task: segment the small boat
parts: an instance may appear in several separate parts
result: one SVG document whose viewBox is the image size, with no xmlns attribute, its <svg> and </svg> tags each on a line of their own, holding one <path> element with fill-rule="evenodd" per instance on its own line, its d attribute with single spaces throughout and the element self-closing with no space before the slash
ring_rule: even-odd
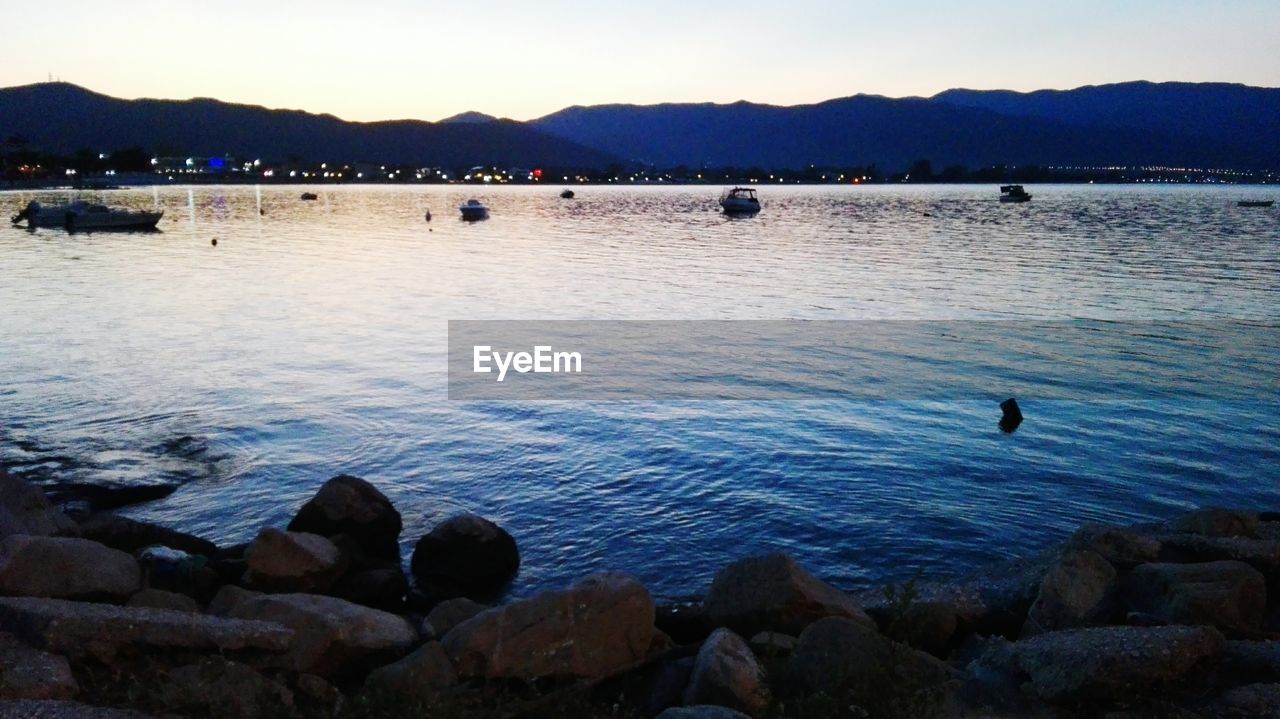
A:
<svg viewBox="0 0 1280 719">
<path fill-rule="evenodd" d="M 761 205 L 753 188 L 735 187 L 724 192 L 719 201 L 724 213 L 731 215 L 750 215 L 760 212 Z"/>
<path fill-rule="evenodd" d="M 471 221 L 482 220 L 488 218 L 488 208 L 476 199 L 471 199 L 459 208 L 463 220 Z"/>
<path fill-rule="evenodd" d="M 1237 207 L 1254 207 L 1265 208 L 1274 206 L 1274 201 L 1270 200 L 1241 200 L 1237 202 Z"/>
<path fill-rule="evenodd" d="M 570 189 L 565 189 L 559 194 L 560 198 L 565 199 L 574 199 L 575 195 L 574 191 Z"/>
<path fill-rule="evenodd" d="M 1016 203 L 1027 202 L 1032 199 L 1032 195 L 1028 194 L 1021 185 L 1006 185 L 1000 187 L 1001 194 L 1000 198 L 1000 202 L 1005 202 Z"/>
<path fill-rule="evenodd" d="M 14 225 L 25 220 L 29 229 L 40 227 L 59 227 L 70 232 L 100 230 L 154 230 L 164 211 L 153 212 L 122 209 L 113 209 L 101 204 L 93 204 L 80 200 L 66 204 L 46 207 L 33 200 L 21 211 L 10 219 Z"/>
<path fill-rule="evenodd" d="M 318 200 L 318 195 L 314 193 L 309 192 L 305 192 L 301 194 L 300 199 L 303 201 L 313 201 Z"/>
</svg>

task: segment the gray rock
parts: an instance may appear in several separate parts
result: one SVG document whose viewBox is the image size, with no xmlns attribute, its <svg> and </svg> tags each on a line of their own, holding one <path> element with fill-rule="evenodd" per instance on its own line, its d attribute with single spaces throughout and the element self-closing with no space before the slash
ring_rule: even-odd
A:
<svg viewBox="0 0 1280 719">
<path fill-rule="evenodd" d="M 217 551 L 216 545 L 205 539 L 149 523 L 109 513 L 101 513 L 92 516 L 81 524 L 80 536 L 122 551 L 133 553 L 150 546 L 160 545 L 194 555 L 213 556 Z"/>
<path fill-rule="evenodd" d="M 862 623 L 841 617 L 831 617 L 814 622 L 799 637 L 797 648 L 790 661 L 790 673 L 794 681 L 809 693 L 823 692 L 833 696 L 852 690 L 854 701 L 871 700 L 876 692 L 894 692 L 896 696 L 873 697 L 888 703 L 911 702 L 915 696 L 922 698 L 948 680 L 951 674 L 947 666 L 933 657 L 891 640 Z"/>
<path fill-rule="evenodd" d="M 1208 537 L 1192 534 L 1180 534 L 1165 538 L 1163 555 L 1166 561 L 1181 562 L 1206 562 L 1224 560 L 1243 561 L 1266 575 L 1272 588 L 1280 588 L 1280 539 L 1256 539 L 1244 537 Z"/>
<path fill-rule="evenodd" d="M 0 719 L 148 719 L 147 715 L 130 710 L 99 708 L 71 701 L 53 700 L 20 700 L 0 702 Z"/>
<path fill-rule="evenodd" d="M 43 491 L 19 477 L 11 476 L 0 466 L 0 539 L 13 535 L 46 536 L 76 533 L 77 529 L 73 521 L 52 505 Z"/>
<path fill-rule="evenodd" d="M 160 689 L 162 700 L 166 706 L 188 712 L 198 711 L 201 715 L 219 717 L 264 717 L 287 716 L 293 706 L 293 695 L 285 686 L 264 676 L 249 666 L 219 657 L 207 657 L 197 663 L 177 668 L 169 672 Z"/>
<path fill-rule="evenodd" d="M 79 692 L 79 686 L 71 672 L 69 663 L 65 657 L 37 650 L 19 641 L 10 634 L 0 632 L 0 700 L 31 699 L 70 699 Z"/>
<path fill-rule="evenodd" d="M 1192 676 L 1205 676 L 1218 663 L 1226 642 L 1217 630 L 1210 627 L 1184 627 L 1103 627 L 1051 632 L 1018 642 L 1014 647 L 1018 664 L 1030 677 L 1033 690 L 1042 700 L 1062 704 L 1096 701 L 1117 701 L 1166 687 L 1180 686 Z"/>
<path fill-rule="evenodd" d="M 1260 522 L 1258 513 L 1217 508 L 1205 508 L 1190 512 L 1174 521 L 1172 527 L 1175 531 L 1196 534 L 1211 537 L 1256 537 L 1259 530 Z"/>
<path fill-rule="evenodd" d="M 1154 563 L 1142 565 L 1132 571 L 1121 584 L 1123 601 L 1130 610 L 1148 614 L 1173 624 L 1194 624 L 1215 626 L 1222 629 L 1253 634 L 1261 629 L 1267 599 L 1265 577 L 1245 563 L 1233 560 L 1193 564 Z"/>
<path fill-rule="evenodd" d="M 443 637 L 456 626 L 489 609 L 489 607 L 463 597 L 444 601 L 433 608 L 426 617 L 426 623 L 429 624 L 436 637 Z"/>
<path fill-rule="evenodd" d="M 1048 631 L 1106 624 L 1116 610 L 1117 574 L 1112 564 L 1094 551 L 1068 551 L 1046 574 L 1041 583 L 1039 593 L 1029 612 L 1022 636 L 1030 636 Z"/>
<path fill-rule="evenodd" d="M 511 535 L 494 523 L 477 515 L 465 514 L 452 517 L 438 525 L 416 543 L 411 560 L 411 570 L 418 588 L 429 596 L 438 597 L 467 596 L 480 599 L 499 590 L 516 575 L 520 562 L 518 547 Z"/>
<path fill-rule="evenodd" d="M 1131 528 L 1125 528 L 1106 525 L 1090 524 L 1082 527 L 1072 536 L 1067 545 L 1068 550 L 1084 550 L 1094 552 L 1116 567 L 1131 568 L 1139 564 L 1156 561 L 1161 558 L 1162 542 L 1160 538 Z"/>
<path fill-rule="evenodd" d="M 306 594 L 270 594 L 248 599 L 238 604 L 230 615 L 235 618 L 277 623 L 294 631 L 295 639 L 283 659 L 283 666 L 293 671 L 328 677 L 347 672 L 364 670 L 403 656 L 418 641 L 418 633 L 408 621 L 399 616 L 332 597 Z"/>
<path fill-rule="evenodd" d="M 697 655 L 684 699 L 685 705 L 700 705 L 711 704 L 732 708 L 754 717 L 761 717 L 769 706 L 769 698 L 764 673 L 744 640 L 730 630 L 722 628 L 716 630 L 703 644 Z"/>
<path fill-rule="evenodd" d="M 749 719 L 745 714 L 725 707 L 713 705 L 699 705 L 697 706 L 675 707 L 669 708 L 658 715 L 656 719 Z"/>
<path fill-rule="evenodd" d="M 458 684 L 458 677 L 453 665 L 440 642 L 429 642 L 408 656 L 394 663 L 375 670 L 369 675 L 364 685 L 364 692 L 371 695 L 388 694 L 405 697 L 428 704 L 434 703 L 441 693 Z"/>
<path fill-rule="evenodd" d="M 246 582 L 254 587 L 268 591 L 292 593 L 317 593 L 326 591 L 340 578 L 347 565 L 341 552 L 333 542 L 321 535 L 264 528 L 245 552 L 247 565 Z"/>
<path fill-rule="evenodd" d="M 251 598 L 263 596 L 263 592 L 250 590 L 234 585 L 223 585 L 210 601 L 206 608 L 206 613 L 217 616 L 231 616 L 238 605 Z"/>
<path fill-rule="evenodd" d="M 357 541 L 365 554 L 400 563 L 399 538 L 402 527 L 402 518 L 388 498 L 367 481 L 353 476 L 343 475 L 328 480 L 311 500 L 303 505 L 288 526 L 289 531 L 313 533 L 330 538 L 345 535 Z"/>
<path fill-rule="evenodd" d="M 187 595 L 156 589 L 149 588 L 141 590 L 130 598 L 126 606 L 135 607 L 146 607 L 195 613 L 199 612 L 199 608 L 195 600 Z"/>
<path fill-rule="evenodd" d="M 130 555 L 92 541 L 76 538 L 11 535 L 0 542 L 0 594 L 55 598 L 102 597 L 127 598 L 141 587 L 141 571 L 135 559 Z"/>
<path fill-rule="evenodd" d="M 453 628 L 442 641 L 459 674 L 466 677 L 531 678 L 558 676 L 591 678 L 604 677 L 633 665 L 646 658 L 654 636 L 654 604 L 647 590 L 632 577 L 619 573 L 603 573 L 589 576 L 566 590 L 548 592 L 486 611 Z"/>
<path fill-rule="evenodd" d="M 765 630 L 773 630 L 796 634 L 818 619 L 834 616 L 847 618 L 870 627 L 874 624 L 862 610 L 854 598 L 819 580 L 785 554 L 775 553 L 737 560 L 717 573 L 705 601 L 706 610 L 714 624 L 731 628 L 748 635 Z"/>
<path fill-rule="evenodd" d="M 127 607 L 54 599 L 0 598 L 0 624 L 24 641 L 49 651 L 76 657 L 90 653 L 102 657 L 110 657 L 118 647 L 126 645 L 145 648 L 179 648 L 228 652 L 247 649 L 280 652 L 290 647 L 293 632 L 277 623 L 235 620 L 161 609 Z"/>
</svg>

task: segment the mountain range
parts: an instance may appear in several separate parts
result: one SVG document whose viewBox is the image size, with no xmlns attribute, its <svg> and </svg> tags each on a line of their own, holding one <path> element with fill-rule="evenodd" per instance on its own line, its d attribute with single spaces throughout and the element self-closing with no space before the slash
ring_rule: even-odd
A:
<svg viewBox="0 0 1280 719">
<path fill-rule="evenodd" d="M 1128 83 L 1032 92 L 951 90 L 924 99 L 858 95 L 809 105 L 779 106 L 753 103 L 574 106 L 531 121 L 517 122 L 470 111 L 436 123 L 411 120 L 361 123 L 293 110 L 275 110 L 210 100 L 119 100 L 62 82 L 0 89 L 0 136 L 19 134 L 44 151 L 68 154 L 81 148 L 174 147 L 186 154 L 430 165 L 461 167 L 483 164 L 597 168 L 628 162 L 656 166 L 789 168 L 874 165 L 892 171 L 924 158 L 938 168 L 954 165 L 1147 165 L 1209 168 L 1280 169 L 1280 89 L 1220 83 Z"/>
</svg>

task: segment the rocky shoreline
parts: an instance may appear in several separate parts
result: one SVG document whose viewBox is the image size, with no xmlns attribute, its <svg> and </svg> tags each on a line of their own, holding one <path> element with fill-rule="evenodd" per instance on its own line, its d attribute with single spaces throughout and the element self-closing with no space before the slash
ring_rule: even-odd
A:
<svg viewBox="0 0 1280 719">
<path fill-rule="evenodd" d="M 560 590 L 495 604 L 520 565 L 517 541 L 500 527 L 474 514 L 449 518 L 417 541 L 406 571 L 400 552 L 401 516 L 383 494 L 363 479 L 341 475 L 325 482 L 285 527 L 264 527 L 251 544 L 229 547 L 104 511 L 70 518 L 37 487 L 0 471 L 0 717 L 288 717 L 350 719 L 381 717 L 660 717 L 664 719 L 800 717 L 1176 717 L 1214 719 L 1280 716 L 1280 514 L 1205 508 L 1160 524 L 1085 527 L 1050 551 L 953 581 L 916 580 L 857 595 L 840 592 L 782 554 L 745 557 L 719 570 L 701 602 L 658 607 L 643 584 L 623 573 L 596 573 Z"/>
</svg>

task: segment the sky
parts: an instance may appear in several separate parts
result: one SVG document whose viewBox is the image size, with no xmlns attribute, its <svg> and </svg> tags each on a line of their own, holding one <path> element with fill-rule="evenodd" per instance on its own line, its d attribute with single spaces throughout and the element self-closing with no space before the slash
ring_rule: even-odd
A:
<svg viewBox="0 0 1280 719">
<path fill-rule="evenodd" d="M 525 121 L 574 104 L 750 101 L 783 105 L 802 104 L 862 93 L 892 96 L 928 96 L 949 88 L 1035 90 L 1137 80 L 1235 82 L 1268 87 L 1280 86 L 1280 3 L 1276 0 L 1111 0 L 1107 2 L 957 2 L 830 0 L 646 0 L 639 2 L 556 0 L 441 2 L 433 0 L 395 0 L 278 2 L 274 0 L 45 0 L 6 34 L 0 87 L 62 79 L 114 97 L 182 99 L 196 97 L 333 114 L 346 120 L 436 119 L 471 110 Z"/>
</svg>

